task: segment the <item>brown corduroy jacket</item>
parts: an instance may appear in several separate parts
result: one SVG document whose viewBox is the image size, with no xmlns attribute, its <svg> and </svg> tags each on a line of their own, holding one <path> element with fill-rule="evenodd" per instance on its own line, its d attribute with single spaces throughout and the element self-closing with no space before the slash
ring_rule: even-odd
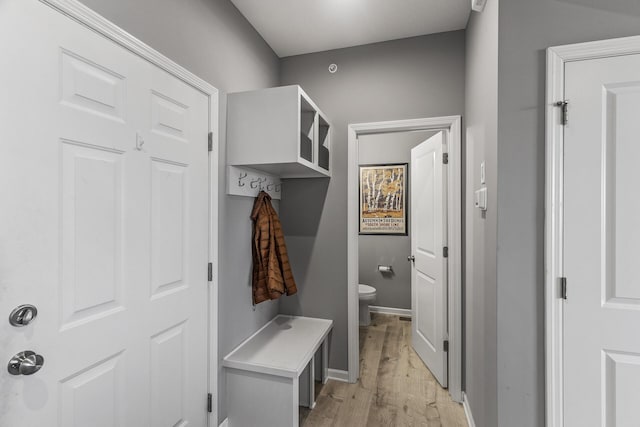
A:
<svg viewBox="0 0 640 427">
<path fill-rule="evenodd" d="M 280 221 L 276 212 L 271 204 L 271 196 L 262 190 L 256 199 L 251 216 L 254 224 L 252 247 L 253 269 L 252 287 L 253 291 L 253 303 L 257 304 L 263 301 L 277 299 L 283 294 L 290 295 L 295 294 L 297 290 L 291 269 Z"/>
</svg>

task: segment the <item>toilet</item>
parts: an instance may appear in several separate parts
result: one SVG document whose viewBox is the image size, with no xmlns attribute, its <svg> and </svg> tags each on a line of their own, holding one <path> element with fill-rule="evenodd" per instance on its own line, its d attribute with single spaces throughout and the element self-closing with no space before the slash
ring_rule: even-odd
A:
<svg viewBox="0 0 640 427">
<path fill-rule="evenodd" d="M 369 326 L 371 321 L 369 306 L 375 301 L 376 297 L 376 290 L 374 287 L 364 284 L 359 284 L 359 322 L 360 326 Z"/>
</svg>

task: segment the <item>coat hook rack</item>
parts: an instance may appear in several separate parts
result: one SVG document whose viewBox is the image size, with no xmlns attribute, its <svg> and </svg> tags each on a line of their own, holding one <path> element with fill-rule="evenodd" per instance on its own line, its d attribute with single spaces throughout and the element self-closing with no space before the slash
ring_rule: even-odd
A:
<svg viewBox="0 0 640 427">
<path fill-rule="evenodd" d="M 281 195 L 282 183 L 280 178 L 254 169 L 236 166 L 227 166 L 227 194 L 232 195 L 252 197 L 256 197 L 260 191 L 266 191 L 274 200 L 281 200 Z"/>
</svg>

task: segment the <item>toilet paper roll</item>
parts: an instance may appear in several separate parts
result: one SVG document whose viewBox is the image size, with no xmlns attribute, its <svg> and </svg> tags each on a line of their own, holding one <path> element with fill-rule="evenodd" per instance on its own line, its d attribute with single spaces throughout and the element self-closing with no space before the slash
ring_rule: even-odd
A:
<svg viewBox="0 0 640 427">
<path fill-rule="evenodd" d="M 378 265 L 378 271 L 380 272 L 384 272 L 388 273 L 389 272 L 393 272 L 392 267 L 393 266 L 390 266 Z"/>
</svg>

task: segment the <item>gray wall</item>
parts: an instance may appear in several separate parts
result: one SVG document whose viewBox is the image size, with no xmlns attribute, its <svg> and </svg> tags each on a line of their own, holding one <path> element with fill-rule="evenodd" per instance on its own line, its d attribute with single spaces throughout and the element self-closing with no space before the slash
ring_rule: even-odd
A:
<svg viewBox="0 0 640 427">
<path fill-rule="evenodd" d="M 376 300 L 373 305 L 385 307 L 411 309 L 411 265 L 407 260 L 407 256 L 411 254 L 411 241 L 410 236 L 360 235 L 358 239 L 359 243 L 359 282 L 376 287 Z M 408 163 L 410 174 L 411 149 L 432 136 L 435 132 L 427 131 L 417 131 L 364 135 L 359 138 L 359 165 L 374 164 Z M 393 269 L 393 274 L 381 273 L 377 270 L 377 265 L 391 265 Z M 410 192 L 407 196 L 407 209 L 410 210 Z M 413 184 L 409 178 L 409 188 Z"/>
<path fill-rule="evenodd" d="M 335 321 L 330 353 L 330 368 L 347 370 L 347 124 L 354 123 L 462 114 L 464 110 L 464 31 L 452 32 L 285 58 L 281 61 L 281 84 L 300 84 L 332 121 L 333 127 L 332 157 L 333 173 L 331 180 L 288 180 L 283 188 L 283 199 L 281 203 L 281 216 L 295 276 L 299 284 L 298 294 L 282 300 L 280 306 L 281 312 L 331 318 Z M 338 73 L 330 74 L 326 69 L 332 62 L 338 65 Z"/>
<path fill-rule="evenodd" d="M 220 221 L 220 264 L 219 291 L 220 298 L 219 325 L 219 345 L 220 355 L 225 355 L 277 313 L 277 303 L 262 303 L 253 310 L 251 302 L 250 274 L 251 268 L 251 223 L 249 217 L 253 201 L 249 198 L 226 196 L 225 167 L 225 152 L 226 93 L 230 92 L 277 86 L 279 78 L 279 59 L 245 19 L 228 0 L 183 0 L 178 2 L 171 0 L 82 0 L 85 4 L 162 53 L 221 90 L 220 105 L 220 146 L 221 156 L 219 161 Z M 224 403 L 224 378 L 220 369 L 219 420 L 226 418 Z"/>
<path fill-rule="evenodd" d="M 497 322 L 496 313 L 497 295 L 496 272 L 497 198 L 498 63 L 498 0 L 489 0 L 483 13 L 472 13 L 466 32 L 466 94 L 465 117 L 466 143 L 466 212 L 465 327 L 465 356 L 464 361 L 465 389 L 477 427 L 497 427 Z M 484 160 L 486 169 L 486 183 L 488 194 L 488 209 L 484 215 L 473 205 L 474 191 L 480 188 L 480 165 Z"/>
<path fill-rule="evenodd" d="M 498 199 L 498 324 L 498 426 L 544 426 L 544 339 L 543 264 L 544 165 L 545 48 L 550 46 L 640 34 L 640 2 L 636 0 L 511 0 L 500 2 L 499 68 Z M 486 423 L 478 427 L 490 427 Z"/>
</svg>

